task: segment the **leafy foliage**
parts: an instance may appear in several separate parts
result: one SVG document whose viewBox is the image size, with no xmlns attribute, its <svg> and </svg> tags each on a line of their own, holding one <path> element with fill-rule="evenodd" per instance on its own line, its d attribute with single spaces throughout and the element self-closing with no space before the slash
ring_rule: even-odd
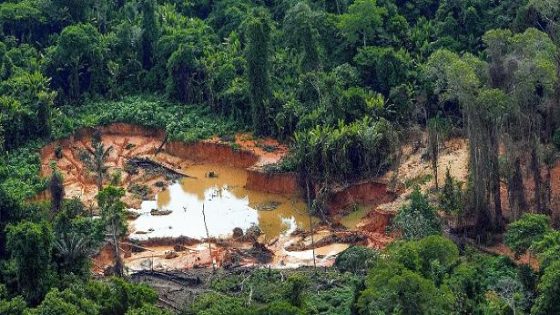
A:
<svg viewBox="0 0 560 315">
<path fill-rule="evenodd" d="M 506 244 L 518 255 L 522 254 L 530 248 L 534 242 L 542 240 L 544 236 L 550 229 L 550 220 L 546 215 L 530 214 L 524 214 L 519 220 L 512 223 L 508 226 L 505 238 Z"/>
<path fill-rule="evenodd" d="M 440 197 L 440 206 L 445 212 L 449 213 L 453 213 L 457 214 L 463 211 L 464 201 L 463 194 L 462 183 L 458 181 L 451 176 L 449 168 L 446 171 L 445 180 L 442 189 Z"/>
<path fill-rule="evenodd" d="M 341 123 L 336 127 L 317 127 L 308 132 L 297 133 L 295 137 L 295 147 L 294 157 L 297 165 L 304 170 L 305 175 L 321 181 L 343 181 L 357 179 L 379 175 L 393 164 L 393 155 L 396 144 L 396 138 L 389 122 L 383 120 L 373 123 L 368 118 L 349 125 Z"/>
<path fill-rule="evenodd" d="M 357 274 L 364 274 L 372 267 L 379 255 L 377 252 L 365 247 L 359 246 L 352 246 L 338 255 L 335 263 L 335 267 L 342 272 L 351 272 Z"/>
<path fill-rule="evenodd" d="M 22 222 L 15 225 L 8 226 L 7 231 L 7 247 L 11 255 L 15 262 L 17 282 L 19 288 L 29 303 L 38 303 L 42 298 L 44 293 L 48 290 L 50 278 L 49 272 L 53 242 L 52 229 L 45 223 Z"/>
<path fill-rule="evenodd" d="M 442 231 L 430 198 L 415 190 L 408 205 L 400 209 L 394 224 L 410 242 L 399 242 L 380 255 L 356 246 L 337 257 L 337 268 L 347 274 L 329 273 L 319 280 L 300 273 L 286 279 L 277 272 L 257 271 L 242 284 L 237 276 L 212 283 L 215 292 L 198 298 L 191 310 L 198 314 L 242 314 L 452 313 L 557 313 L 557 257 L 559 238 L 545 215 L 553 214 L 552 173 L 558 142 L 558 71 L 560 8 L 551 0 L 458 1 L 412 0 L 208 1 L 156 0 L 9 0 L 0 2 L 0 267 L 0 314 L 166 314 L 156 306 L 154 292 L 119 280 L 100 282 L 89 280 L 89 256 L 103 242 L 107 225 L 116 248 L 124 230 L 122 190 L 107 185 L 104 162 L 109 152 L 98 142 L 86 160 L 98 179 L 103 220 L 91 220 L 78 201 L 63 200 L 62 178 L 56 171 L 50 180 L 40 178 L 39 148 L 48 141 L 68 136 L 80 128 L 123 122 L 166 130 L 170 139 L 188 142 L 245 131 L 278 137 L 292 145 L 294 153 L 277 169 L 297 171 L 306 187 L 321 192 L 333 185 L 381 176 L 400 161 L 399 144 L 406 142 L 406 128 L 417 125 L 428 129 L 431 160 L 436 182 L 442 121 L 469 139 L 469 176 L 464 188 L 449 175 L 437 195 L 442 209 L 466 219 L 476 219 L 475 235 L 505 231 L 503 188 L 507 188 L 507 202 L 513 221 L 506 232 L 506 241 L 519 255 L 530 248 L 542 263 L 539 277 L 500 258 L 458 253 L 455 246 L 435 235 Z M 54 198 L 51 206 L 33 201 L 33 196 L 49 187 Z M 352 273 L 365 274 L 371 269 L 364 284 Z M 321 193 L 309 195 L 321 205 Z M 534 194 L 527 197 L 527 179 Z M 521 216 L 529 210 L 540 214 Z"/>
<path fill-rule="evenodd" d="M 397 215 L 393 220 L 393 228 L 394 228 L 401 232 L 404 238 L 409 240 L 418 239 L 434 234 L 441 234 L 441 229 L 440 222 L 435 209 L 429 202 L 426 196 L 417 188 L 416 188 L 410 196 L 410 203 L 402 207 Z"/>
</svg>

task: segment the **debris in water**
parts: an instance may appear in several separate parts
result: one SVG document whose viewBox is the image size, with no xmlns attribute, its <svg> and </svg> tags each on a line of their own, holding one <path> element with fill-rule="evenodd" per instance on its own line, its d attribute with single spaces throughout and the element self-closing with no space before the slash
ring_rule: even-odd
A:
<svg viewBox="0 0 560 315">
<path fill-rule="evenodd" d="M 255 208 L 256 210 L 261 211 L 271 211 L 275 210 L 280 206 L 280 202 L 274 201 L 269 201 L 256 205 Z"/>
<path fill-rule="evenodd" d="M 259 226 L 254 224 L 248 228 L 245 232 L 245 234 L 243 238 L 244 241 L 251 241 L 255 242 L 262 233 L 262 232 Z"/>
<path fill-rule="evenodd" d="M 218 176 L 218 174 L 214 171 L 210 171 L 207 173 L 207 177 L 210 178 L 217 178 Z"/>
<path fill-rule="evenodd" d="M 162 216 L 171 214 L 173 212 L 170 210 L 164 210 L 156 209 L 152 209 L 150 212 L 151 215 L 154 216 Z"/>
<path fill-rule="evenodd" d="M 148 173 L 164 175 L 168 180 L 173 181 L 177 180 L 186 176 L 182 174 L 171 168 L 145 157 L 135 157 L 128 160 L 125 165 L 125 171 L 132 174 L 136 174 L 139 168 L 144 170 Z"/>
<path fill-rule="evenodd" d="M 136 212 L 128 210 L 127 212 L 126 210 L 126 216 L 128 220 L 133 220 L 137 219 L 140 215 L 138 212 Z"/>
<path fill-rule="evenodd" d="M 238 227 L 237 227 L 233 229 L 233 238 L 236 239 L 243 237 L 244 234 L 242 229 Z"/>
</svg>

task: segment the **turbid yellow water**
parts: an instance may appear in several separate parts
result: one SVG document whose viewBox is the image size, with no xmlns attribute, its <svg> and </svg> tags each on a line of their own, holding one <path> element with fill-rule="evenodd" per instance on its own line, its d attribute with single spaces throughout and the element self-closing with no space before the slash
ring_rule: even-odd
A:
<svg viewBox="0 0 560 315">
<path fill-rule="evenodd" d="M 344 226 L 349 229 L 353 229 L 356 228 L 357 224 L 366 216 L 371 209 L 371 206 L 363 205 L 356 205 L 354 211 L 353 211 L 346 215 L 341 218 L 339 222 L 340 223 Z"/>
<path fill-rule="evenodd" d="M 285 231 L 295 226 L 305 229 L 309 228 L 309 219 L 306 213 L 306 207 L 303 199 L 297 197 L 266 193 L 244 189 L 247 178 L 247 170 L 220 165 L 206 164 L 192 166 L 185 170 L 191 177 L 185 178 L 169 187 L 156 196 L 156 200 L 144 201 L 140 210 L 141 216 L 133 222 L 134 229 L 148 234 L 134 234 L 130 237 L 138 239 L 187 236 L 194 238 L 201 238 L 206 237 L 202 210 L 204 206 L 209 236 L 224 237 L 231 235 L 234 228 L 238 227 L 245 230 L 253 225 L 258 225 L 261 230 L 265 234 L 267 239 L 273 239 Z M 152 209 L 171 210 L 171 214 L 160 216 L 155 216 L 149 213 Z M 208 176 L 211 171 L 216 176 Z"/>
</svg>

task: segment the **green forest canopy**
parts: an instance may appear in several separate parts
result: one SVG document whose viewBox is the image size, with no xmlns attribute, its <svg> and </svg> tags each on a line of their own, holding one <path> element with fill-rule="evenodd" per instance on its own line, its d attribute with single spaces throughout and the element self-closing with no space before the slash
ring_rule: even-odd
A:
<svg viewBox="0 0 560 315">
<path fill-rule="evenodd" d="M 560 266 L 552 254 L 560 242 L 549 224 L 558 225 L 558 210 L 552 207 L 551 174 L 560 146 L 560 6 L 556 0 L 264 0 L 95 0 L 7 0 L 0 3 L 0 275 L 0 314 L 20 314 L 28 307 L 40 306 L 26 314 L 155 314 L 153 291 L 116 280 L 104 283 L 89 281 L 89 254 L 103 239 L 103 227 L 88 221 L 78 201 L 66 201 L 54 207 L 23 202 L 49 186 L 39 175 L 38 146 L 70 134 L 78 128 L 123 121 L 166 130 L 173 139 L 188 141 L 244 130 L 290 142 L 294 150 L 280 168 L 298 171 L 307 184 L 326 186 L 382 175 L 399 161 L 398 147 L 406 142 L 413 126 L 429 129 L 429 156 L 436 171 L 440 138 L 458 133 L 469 139 L 469 178 L 465 186 L 448 177 L 439 199 L 449 213 L 476 218 L 475 236 L 507 230 L 500 191 L 505 185 L 514 226 L 545 232 L 529 239 L 516 228 L 507 228 L 508 239 L 517 252 L 531 250 L 544 264 L 537 276 L 495 260 L 490 267 L 466 254 L 443 261 L 422 261 L 422 242 L 439 243 L 417 227 L 427 225 L 438 235 L 439 222 L 422 194 L 416 193 L 410 206 L 404 207 L 397 224 L 414 240 L 389 252 L 397 258 L 368 264 L 380 274 L 370 274 L 362 287 L 347 279 L 340 292 L 357 303 L 347 306 L 358 313 L 429 313 L 429 300 L 464 313 L 518 313 L 551 314 L 559 312 L 558 289 Z M 303 279 L 295 279 L 281 292 L 291 292 L 277 303 L 250 310 L 265 313 L 321 313 L 326 297 L 319 294 L 300 298 Z M 468 277 L 479 274 L 479 268 L 492 273 L 499 288 Z M 420 307 L 405 306 L 402 296 L 420 290 L 427 295 L 411 297 Z M 70 256 L 68 245 L 78 238 L 88 240 Z M 138 304 L 127 304 L 127 295 L 141 297 Z M 522 216 L 530 210 L 545 217 Z M 524 192 L 531 182 L 531 195 Z M 81 284 L 72 286 L 74 276 Z"/>
</svg>

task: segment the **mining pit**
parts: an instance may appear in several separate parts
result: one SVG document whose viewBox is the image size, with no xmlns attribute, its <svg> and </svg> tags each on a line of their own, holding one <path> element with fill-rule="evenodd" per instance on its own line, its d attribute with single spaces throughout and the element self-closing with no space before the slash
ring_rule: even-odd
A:
<svg viewBox="0 0 560 315">
<path fill-rule="evenodd" d="M 215 267 L 228 268 L 265 265 L 276 268 L 288 268 L 312 265 L 314 256 L 318 266 L 330 266 L 338 253 L 355 244 L 382 248 L 393 239 L 385 230 L 395 212 L 380 210 L 377 206 L 394 200 L 398 195 L 388 189 L 386 181 L 374 180 L 339 186 L 330 192 L 327 199 L 326 212 L 328 224 L 308 215 L 295 172 L 267 172 L 267 166 L 280 162 L 288 152 L 288 147 L 272 139 L 256 139 L 247 134 L 240 134 L 232 139 L 215 138 L 194 143 L 168 142 L 166 134 L 162 131 L 120 123 L 101 127 L 81 129 L 72 136 L 45 146 L 41 151 L 41 175 L 47 177 L 52 173 L 51 163 L 55 163 L 64 177 L 65 198 L 79 198 L 95 215 L 97 187 L 95 179 L 80 158 L 81 152 L 92 151 L 92 136 L 97 129 L 106 148 L 111 147 L 106 163 L 110 174 L 120 174 L 120 185 L 127 191 L 123 200 L 129 209 L 129 234 L 121 244 L 127 269 L 131 272 L 146 270 L 165 271 Z M 110 268 L 113 255 L 112 246 L 104 246 L 94 260 L 94 272 L 101 274 Z"/>
</svg>

